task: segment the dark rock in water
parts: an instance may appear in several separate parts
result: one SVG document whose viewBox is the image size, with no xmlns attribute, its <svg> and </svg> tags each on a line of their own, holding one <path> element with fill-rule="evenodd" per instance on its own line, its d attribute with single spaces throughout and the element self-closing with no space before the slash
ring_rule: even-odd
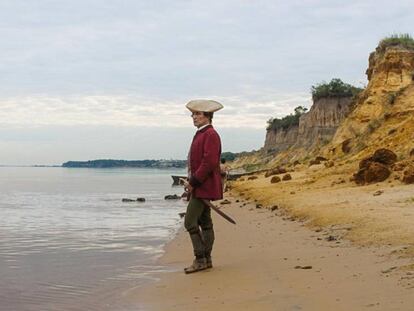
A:
<svg viewBox="0 0 414 311">
<path fill-rule="evenodd" d="M 338 239 L 334 236 L 330 235 L 325 239 L 328 241 L 335 241 Z"/>
<path fill-rule="evenodd" d="M 181 199 L 181 197 L 175 194 L 171 195 L 167 195 L 163 198 L 166 200 L 176 200 Z"/>
<path fill-rule="evenodd" d="M 136 202 L 136 200 L 127 198 L 122 198 L 122 202 Z"/>
<path fill-rule="evenodd" d="M 135 200 L 138 202 L 144 202 L 147 200 L 145 198 L 139 197 Z"/>
<path fill-rule="evenodd" d="M 410 165 L 404 170 L 403 177 L 402 181 L 407 184 L 411 184 L 414 183 L 414 166 L 412 165 Z"/>
<path fill-rule="evenodd" d="M 375 151 L 372 157 L 373 161 L 381 163 L 387 165 L 391 165 L 395 163 L 397 159 L 397 158 L 396 154 L 392 151 L 388 149 L 383 148 Z"/>
<path fill-rule="evenodd" d="M 253 180 L 258 178 L 258 176 L 251 176 L 247 178 L 249 179 L 247 180 Z"/>
<path fill-rule="evenodd" d="M 285 181 L 293 179 L 292 178 L 290 174 L 287 174 L 283 176 L 282 180 Z"/>
<path fill-rule="evenodd" d="M 390 176 L 391 172 L 388 167 L 381 163 L 375 162 L 369 162 L 369 161 L 365 164 L 365 167 L 360 169 L 355 175 L 354 173 L 354 179 L 357 184 L 361 185 L 378 182 L 381 182 L 385 180 Z"/>
<path fill-rule="evenodd" d="M 279 176 L 276 176 L 272 177 L 270 182 L 273 183 L 277 183 L 281 181 L 281 178 Z"/>
<path fill-rule="evenodd" d="M 329 160 L 322 156 L 318 156 L 314 159 L 320 161 L 327 161 Z"/>
<path fill-rule="evenodd" d="M 256 209 L 261 209 L 262 208 L 262 204 L 256 204 Z"/>
</svg>

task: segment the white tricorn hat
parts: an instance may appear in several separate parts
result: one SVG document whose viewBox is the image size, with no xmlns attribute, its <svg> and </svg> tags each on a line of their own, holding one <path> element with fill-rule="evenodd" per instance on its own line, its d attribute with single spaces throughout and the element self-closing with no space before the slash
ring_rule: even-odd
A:
<svg viewBox="0 0 414 311">
<path fill-rule="evenodd" d="M 187 103 L 186 106 L 191 112 L 215 112 L 223 108 L 223 105 L 216 101 L 212 100 L 206 100 L 200 99 L 198 100 L 193 100 Z"/>
</svg>

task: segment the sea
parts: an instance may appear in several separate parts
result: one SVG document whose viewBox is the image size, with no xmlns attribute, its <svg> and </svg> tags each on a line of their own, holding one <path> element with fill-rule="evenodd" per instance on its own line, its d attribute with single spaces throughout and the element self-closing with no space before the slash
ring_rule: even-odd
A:
<svg viewBox="0 0 414 311">
<path fill-rule="evenodd" d="M 0 167 L 0 311 L 79 310 L 138 310 L 139 306 L 128 305 L 123 300 L 124 292 L 154 281 L 160 272 L 169 271 L 167 267 L 157 264 L 157 260 L 163 253 L 163 248 L 175 235 L 182 223 L 178 212 L 185 212 L 186 203 L 180 200 L 164 200 L 166 194 L 182 194 L 182 188 L 173 186 L 171 175 L 185 175 L 184 169 L 161 169 L 121 168 L 99 169 L 50 167 Z M 135 199 L 144 197 L 146 202 L 122 202 L 123 198 Z"/>
</svg>

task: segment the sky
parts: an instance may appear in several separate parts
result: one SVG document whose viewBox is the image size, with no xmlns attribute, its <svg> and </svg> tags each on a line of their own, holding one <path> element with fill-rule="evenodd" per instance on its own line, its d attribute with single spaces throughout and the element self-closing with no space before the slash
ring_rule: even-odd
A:
<svg viewBox="0 0 414 311">
<path fill-rule="evenodd" d="M 71 160 L 114 159 L 185 159 L 195 130 L 185 105 L 189 100 L 202 98 L 218 100 L 225 108 L 215 114 L 213 122 L 222 139 L 223 151 L 235 152 L 257 150 L 264 145 L 266 121 L 272 117 L 282 117 L 292 112 L 296 106 L 311 107 L 311 86 L 336 77 L 361 88 L 367 84 L 365 72 L 369 56 L 382 38 L 397 33 L 413 33 L 414 2 L 401 0 L 391 3 L 382 0 L 368 1 L 305 0 L 280 1 L 214 0 L 206 1 L 74 0 L 68 1 L 46 0 L 0 0 L 0 165 L 58 164 Z"/>
</svg>

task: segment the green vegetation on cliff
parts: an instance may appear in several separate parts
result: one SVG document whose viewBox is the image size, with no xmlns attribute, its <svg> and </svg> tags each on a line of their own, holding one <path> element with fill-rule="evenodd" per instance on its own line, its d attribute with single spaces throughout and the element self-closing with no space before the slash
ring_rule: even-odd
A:
<svg viewBox="0 0 414 311">
<path fill-rule="evenodd" d="M 225 152 L 221 153 L 221 159 L 225 159 L 227 161 L 233 161 L 238 158 L 243 157 L 254 154 L 256 151 L 257 150 L 253 150 L 248 152 L 245 151 L 236 153 L 230 152 Z"/>
<path fill-rule="evenodd" d="M 329 83 L 323 82 L 311 87 L 311 91 L 313 100 L 315 101 L 322 98 L 328 98 L 353 97 L 359 94 L 363 90 L 362 88 L 358 88 L 349 84 L 345 83 L 340 79 L 332 79 Z M 285 130 L 290 127 L 299 125 L 300 116 L 307 112 L 307 108 L 301 107 L 303 106 L 299 106 L 294 109 L 294 114 L 290 114 L 282 118 L 272 118 L 267 121 L 267 131 L 271 130 L 275 131 L 281 129 Z"/>
<path fill-rule="evenodd" d="M 321 98 L 344 97 L 351 97 L 355 96 L 360 93 L 363 89 L 359 88 L 343 82 L 341 79 L 335 78 L 328 83 L 323 82 L 311 87 L 311 91 L 313 100 L 317 100 Z"/>
<path fill-rule="evenodd" d="M 285 129 L 284 130 L 292 126 L 296 126 L 299 125 L 299 119 L 301 115 L 305 113 L 308 109 L 304 107 L 300 106 L 299 106 L 294 109 L 294 114 L 290 114 L 282 118 L 272 118 L 267 121 L 267 131 L 271 130 L 275 131 L 281 129 Z"/>
<path fill-rule="evenodd" d="M 414 50 L 414 39 L 408 34 L 395 34 L 381 40 L 378 45 L 377 49 L 377 52 L 381 53 L 385 52 L 386 48 L 389 47 L 393 47 L 397 46 L 412 50 Z"/>
<path fill-rule="evenodd" d="M 62 164 L 62 167 L 75 168 L 118 168 L 123 167 L 128 168 L 132 167 L 139 168 L 184 168 L 187 164 L 187 160 L 136 160 L 130 161 L 122 160 L 100 159 L 101 160 L 79 161 L 69 161 Z"/>
<path fill-rule="evenodd" d="M 233 161 L 238 155 L 237 153 L 229 152 L 222 152 L 221 155 L 221 159 L 225 159 L 227 161 Z"/>
</svg>

